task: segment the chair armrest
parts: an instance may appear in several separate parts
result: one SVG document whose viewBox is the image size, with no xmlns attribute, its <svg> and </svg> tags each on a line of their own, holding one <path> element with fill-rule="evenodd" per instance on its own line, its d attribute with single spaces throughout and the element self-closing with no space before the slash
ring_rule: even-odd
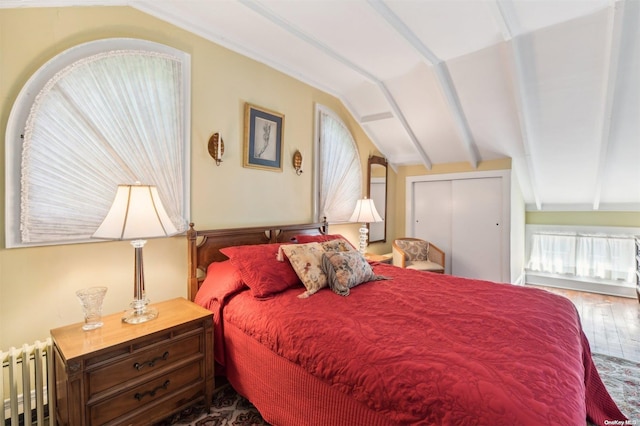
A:
<svg viewBox="0 0 640 426">
<path fill-rule="evenodd" d="M 395 266 L 402 267 L 400 268 L 405 268 L 405 262 L 406 256 L 403 250 L 402 250 L 394 244 L 392 246 L 392 264 Z"/>
<path fill-rule="evenodd" d="M 440 264 L 444 269 L 445 265 L 445 252 L 433 244 L 430 244 L 429 251 L 428 260 L 435 263 Z"/>
</svg>

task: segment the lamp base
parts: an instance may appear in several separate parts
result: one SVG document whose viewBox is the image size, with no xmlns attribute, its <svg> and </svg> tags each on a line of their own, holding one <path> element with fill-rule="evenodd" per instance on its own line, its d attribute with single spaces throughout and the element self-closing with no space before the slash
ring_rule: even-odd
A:
<svg viewBox="0 0 640 426">
<path fill-rule="evenodd" d="M 365 223 L 364 222 L 359 230 L 360 234 L 359 243 L 359 252 L 363 255 L 365 255 L 368 244 L 368 235 L 369 231 Z"/>
<path fill-rule="evenodd" d="M 122 318 L 122 321 L 129 324 L 138 324 L 146 322 L 157 318 L 158 314 L 158 310 L 147 306 L 147 301 L 143 299 L 141 300 L 134 300 L 131 304 L 131 309 L 127 310 Z"/>
</svg>

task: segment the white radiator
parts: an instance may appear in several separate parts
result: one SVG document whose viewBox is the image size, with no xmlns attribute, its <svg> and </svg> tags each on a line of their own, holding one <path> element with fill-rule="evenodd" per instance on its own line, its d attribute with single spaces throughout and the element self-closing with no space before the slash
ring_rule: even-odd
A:
<svg viewBox="0 0 640 426">
<path fill-rule="evenodd" d="M 51 339 L 44 342 L 37 341 L 30 345 L 26 344 L 17 349 L 13 347 L 6 352 L 0 350 L 0 359 L 2 366 L 0 373 L 0 399 L 4 404 L 0 417 L 0 425 L 10 424 L 11 426 L 26 425 L 47 425 L 55 426 L 55 415 L 48 416 L 47 412 L 55 413 L 53 390 L 55 385 L 52 381 L 53 363 Z"/>
</svg>

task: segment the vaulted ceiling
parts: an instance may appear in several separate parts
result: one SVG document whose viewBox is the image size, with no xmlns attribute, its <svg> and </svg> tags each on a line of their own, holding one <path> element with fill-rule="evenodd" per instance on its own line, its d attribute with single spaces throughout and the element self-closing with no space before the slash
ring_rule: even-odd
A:
<svg viewBox="0 0 640 426">
<path fill-rule="evenodd" d="M 529 210 L 640 210 L 640 0 L 301 0 L 152 0 L 88 1 L 92 4 L 126 4 L 261 62 L 340 98 L 375 144 L 394 166 L 422 164 L 428 168 L 437 163 L 468 162 L 474 168 L 482 161 L 510 157 Z M 3 0 L 19 6 L 74 2 L 39 0 Z"/>
</svg>

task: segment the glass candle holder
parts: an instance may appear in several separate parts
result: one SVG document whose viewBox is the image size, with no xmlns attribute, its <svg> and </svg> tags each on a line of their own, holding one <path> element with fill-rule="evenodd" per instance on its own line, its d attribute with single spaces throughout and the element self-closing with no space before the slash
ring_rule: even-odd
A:
<svg viewBox="0 0 640 426">
<path fill-rule="evenodd" d="M 77 291 L 76 294 L 79 299 L 83 309 L 85 322 L 83 326 L 83 330 L 95 330 L 103 325 L 102 318 L 102 304 L 108 287 L 90 287 L 92 288 L 82 289 Z"/>
</svg>

